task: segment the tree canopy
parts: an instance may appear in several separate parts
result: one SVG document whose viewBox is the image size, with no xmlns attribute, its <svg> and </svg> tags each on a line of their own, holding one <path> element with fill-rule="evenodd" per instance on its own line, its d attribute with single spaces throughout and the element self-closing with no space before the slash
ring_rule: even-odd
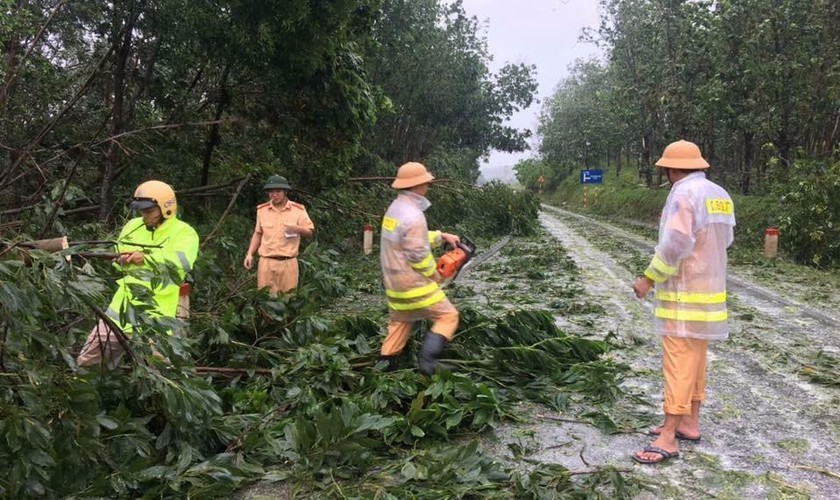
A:
<svg viewBox="0 0 840 500">
<path fill-rule="evenodd" d="M 829 0 L 747 0 L 601 0 L 602 18 L 600 28 L 586 32 L 584 39 L 601 45 L 607 54 L 604 61 L 579 62 L 544 107 L 540 124 L 541 154 L 557 171 L 567 171 L 612 162 L 620 167 L 622 158 L 638 160 L 640 174 L 650 178 L 650 166 L 664 146 L 680 137 L 697 142 L 715 168 L 715 175 L 746 194 L 780 176 L 785 176 L 796 159 L 828 159 L 835 153 L 840 139 L 840 77 L 840 6 Z"/>
<path fill-rule="evenodd" d="M 128 1 L 115 3 L 5 0 L 0 2 L 2 53 L 0 67 L 0 220 L 12 223 L 32 208 L 60 215 L 72 209 L 86 210 L 107 221 L 122 209 L 120 203 L 139 181 L 158 176 L 180 190 L 231 181 L 249 173 L 281 172 L 311 194 L 342 184 L 353 175 L 389 172 L 408 159 L 428 162 L 438 171 L 468 182 L 477 178 L 478 160 L 492 150 L 524 150 L 527 134 L 504 124 L 515 111 L 531 104 L 536 87 L 531 66 L 510 64 L 491 75 L 484 36 L 475 18 L 467 16 L 459 2 L 388 0 L 189 2 L 182 0 Z M 31 231 L 47 232 L 49 228 L 25 226 Z"/>
</svg>

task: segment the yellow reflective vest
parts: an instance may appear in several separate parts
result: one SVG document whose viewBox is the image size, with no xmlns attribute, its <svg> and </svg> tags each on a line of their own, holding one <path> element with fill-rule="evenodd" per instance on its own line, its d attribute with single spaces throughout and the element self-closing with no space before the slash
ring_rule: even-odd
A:
<svg viewBox="0 0 840 500">
<path fill-rule="evenodd" d="M 144 262 L 142 266 L 126 266 L 126 275 L 118 281 L 118 288 L 110 304 L 107 314 L 126 332 L 131 332 L 139 321 L 135 307 L 149 308 L 146 313 L 153 317 L 166 317 L 175 318 L 178 304 L 178 296 L 180 285 L 191 270 L 196 260 L 199 248 L 199 236 L 190 225 L 174 217 L 166 220 L 154 230 L 148 230 L 143 223 L 142 216 L 128 221 L 121 231 L 118 242 L 118 251 L 122 253 L 139 251 L 144 253 Z M 151 302 L 145 300 L 146 290 L 150 296 Z"/>
<path fill-rule="evenodd" d="M 715 340 L 722 340 L 728 337 L 726 295 L 727 249 L 733 241 L 735 218 L 733 200 L 723 188 L 706 179 L 704 172 L 695 172 L 673 184 L 660 218 L 659 237 L 654 256 L 644 274 L 655 282 L 655 321 L 658 333 L 668 336 Z"/>
<path fill-rule="evenodd" d="M 430 249 L 441 244 L 441 231 L 429 231 L 424 212 L 431 204 L 426 198 L 409 191 L 400 191 L 396 199 L 392 202 L 383 218 L 381 229 L 380 262 L 390 311 L 409 313 L 425 309 L 445 299 L 445 293 L 432 278 L 436 270 L 436 262 Z"/>
</svg>

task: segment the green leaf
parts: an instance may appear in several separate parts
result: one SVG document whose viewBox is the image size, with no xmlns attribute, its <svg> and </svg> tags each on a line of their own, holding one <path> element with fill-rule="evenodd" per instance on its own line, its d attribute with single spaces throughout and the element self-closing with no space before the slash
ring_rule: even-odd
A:
<svg viewBox="0 0 840 500">
<path fill-rule="evenodd" d="M 407 479 L 412 480 L 417 477 L 417 470 L 412 462 L 406 462 L 404 466 L 402 467 L 401 472 L 402 476 Z"/>
<path fill-rule="evenodd" d="M 99 414 L 101 415 L 97 415 L 97 421 L 99 425 L 108 430 L 116 430 L 119 426 L 119 422 L 108 416 L 104 414 Z"/>
</svg>

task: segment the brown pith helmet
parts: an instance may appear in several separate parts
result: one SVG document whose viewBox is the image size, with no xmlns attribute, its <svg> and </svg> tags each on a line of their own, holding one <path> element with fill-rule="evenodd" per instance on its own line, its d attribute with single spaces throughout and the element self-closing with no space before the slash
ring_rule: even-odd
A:
<svg viewBox="0 0 840 500">
<path fill-rule="evenodd" d="M 668 145 L 665 149 L 661 158 L 654 164 L 659 167 L 690 170 L 709 168 L 709 163 L 702 157 L 701 152 L 698 146 L 691 142 L 683 140 L 679 140 Z"/>
<path fill-rule="evenodd" d="M 429 183 L 434 180 L 434 176 L 429 172 L 423 164 L 416 162 L 407 162 L 398 169 L 397 177 L 390 186 L 396 189 L 405 189 L 410 188 L 424 184 Z"/>
</svg>

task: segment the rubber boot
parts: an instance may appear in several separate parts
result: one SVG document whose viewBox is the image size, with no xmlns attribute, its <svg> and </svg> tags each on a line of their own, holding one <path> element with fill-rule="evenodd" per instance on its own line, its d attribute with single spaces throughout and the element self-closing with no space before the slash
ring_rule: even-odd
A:
<svg viewBox="0 0 840 500">
<path fill-rule="evenodd" d="M 431 376 L 435 372 L 438 365 L 438 359 L 442 353 L 447 343 L 447 339 L 442 335 L 432 332 L 428 332 L 425 337 L 419 356 L 419 368 L 422 373 Z"/>
</svg>

